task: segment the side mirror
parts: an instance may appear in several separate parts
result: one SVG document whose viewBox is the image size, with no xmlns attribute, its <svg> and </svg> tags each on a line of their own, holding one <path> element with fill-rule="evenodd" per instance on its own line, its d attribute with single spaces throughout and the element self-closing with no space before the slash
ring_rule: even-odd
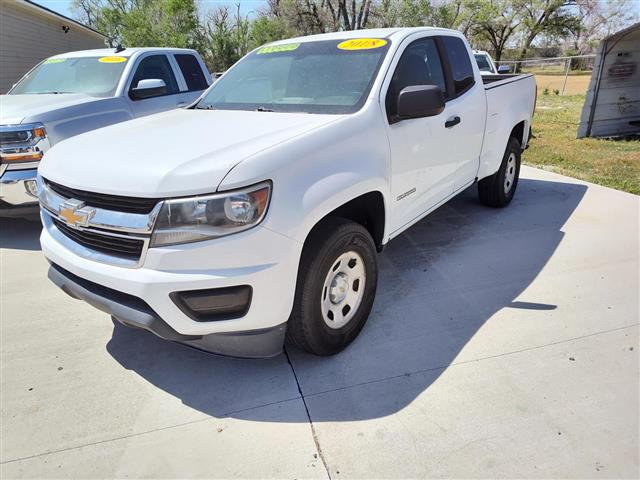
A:
<svg viewBox="0 0 640 480">
<path fill-rule="evenodd" d="M 511 68 L 509 66 L 505 65 L 502 65 L 498 66 L 498 74 L 508 74 L 511 72 Z"/>
<path fill-rule="evenodd" d="M 445 101 L 441 90 L 438 86 L 432 85 L 417 85 L 405 87 L 400 93 L 398 97 L 397 112 L 398 120 L 427 117 L 438 115 L 445 109 Z"/>
<path fill-rule="evenodd" d="M 130 90 L 130 98 L 134 100 L 138 100 L 163 95 L 167 93 L 167 88 L 163 79 L 144 79 L 139 81 L 136 87 Z"/>
</svg>

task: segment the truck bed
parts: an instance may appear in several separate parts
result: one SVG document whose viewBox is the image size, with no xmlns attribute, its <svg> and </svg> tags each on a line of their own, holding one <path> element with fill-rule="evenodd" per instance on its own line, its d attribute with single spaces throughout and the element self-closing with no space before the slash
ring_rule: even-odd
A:
<svg viewBox="0 0 640 480">
<path fill-rule="evenodd" d="M 527 78 L 532 76 L 532 74 L 498 74 L 494 75 L 483 75 L 482 77 L 483 83 L 487 89 L 496 87 L 504 85 Z"/>
</svg>

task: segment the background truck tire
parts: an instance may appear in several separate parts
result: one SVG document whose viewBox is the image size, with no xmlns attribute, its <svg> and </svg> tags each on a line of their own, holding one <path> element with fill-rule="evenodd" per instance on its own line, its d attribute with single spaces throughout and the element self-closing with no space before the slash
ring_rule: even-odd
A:
<svg viewBox="0 0 640 480">
<path fill-rule="evenodd" d="M 480 201 L 485 205 L 499 208 L 507 206 L 511 201 L 515 193 L 519 177 L 521 158 L 521 146 L 517 139 L 510 137 L 500 168 L 494 175 L 484 178 L 478 182 L 478 190 Z"/>
<path fill-rule="evenodd" d="M 313 229 L 303 251 L 298 274 L 293 310 L 288 322 L 286 336 L 288 342 L 313 354 L 325 356 L 340 352 L 355 339 L 366 322 L 372 308 L 377 285 L 377 264 L 375 244 L 368 231 L 360 224 L 341 218 L 329 218 Z"/>
</svg>

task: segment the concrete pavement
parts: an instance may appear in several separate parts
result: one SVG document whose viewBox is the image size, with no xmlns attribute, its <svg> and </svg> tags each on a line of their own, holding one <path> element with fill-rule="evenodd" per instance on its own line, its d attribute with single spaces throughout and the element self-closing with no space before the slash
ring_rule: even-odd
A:
<svg viewBox="0 0 640 480">
<path fill-rule="evenodd" d="M 46 263 L 37 245 L 38 225 L 20 221 L 0 221 L 1 411 L 1 478 L 213 477 L 218 478 L 342 478 L 511 477 L 636 478 L 640 475 L 638 454 L 639 408 L 639 197 L 525 167 L 515 200 L 506 210 L 489 209 L 478 204 L 474 187 L 446 205 L 393 241 L 379 258 L 381 267 L 378 296 L 368 324 L 354 344 L 335 358 L 316 358 L 293 349 L 273 360 L 255 361 L 218 358 L 162 341 L 152 335 L 113 324 L 106 315 L 65 295 L 46 280 Z"/>
</svg>

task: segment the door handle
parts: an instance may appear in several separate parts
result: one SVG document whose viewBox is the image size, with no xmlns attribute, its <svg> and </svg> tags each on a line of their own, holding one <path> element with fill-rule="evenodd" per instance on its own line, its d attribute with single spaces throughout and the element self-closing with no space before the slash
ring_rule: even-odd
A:
<svg viewBox="0 0 640 480">
<path fill-rule="evenodd" d="M 461 118 L 458 116 L 456 116 L 450 119 L 445 122 L 445 128 L 451 128 L 460 123 L 461 123 Z"/>
</svg>

